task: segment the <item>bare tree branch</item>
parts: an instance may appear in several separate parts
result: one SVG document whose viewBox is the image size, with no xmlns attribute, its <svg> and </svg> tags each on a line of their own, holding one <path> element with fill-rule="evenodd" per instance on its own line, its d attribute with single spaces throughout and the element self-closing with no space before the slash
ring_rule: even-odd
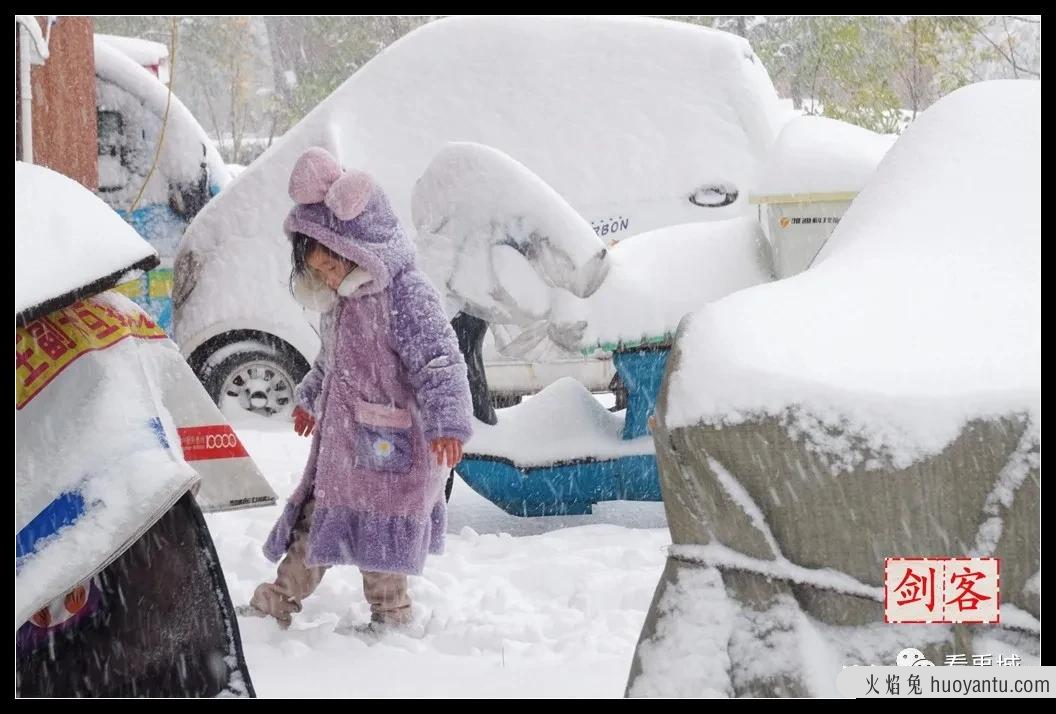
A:
<svg viewBox="0 0 1056 714">
<path fill-rule="evenodd" d="M 1007 16 L 1002 16 L 1002 21 L 1009 47 L 1009 53 L 1014 75 L 1017 79 L 1019 77 L 1016 64 L 1014 46 L 1012 40 L 1011 34 L 1008 29 Z"/>
<path fill-rule="evenodd" d="M 987 41 L 1012 67 L 1014 71 L 1021 71 L 1040 78 L 1041 74 L 1031 69 L 1019 66 L 1015 61 L 1004 52 L 1003 48 L 988 36 L 983 28 L 974 25 L 969 22 L 969 27 L 974 30 L 977 34 Z"/>
</svg>

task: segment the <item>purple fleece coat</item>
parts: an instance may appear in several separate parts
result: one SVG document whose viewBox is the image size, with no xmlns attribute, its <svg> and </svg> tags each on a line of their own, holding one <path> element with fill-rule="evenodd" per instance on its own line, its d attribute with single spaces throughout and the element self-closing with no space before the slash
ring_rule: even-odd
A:
<svg viewBox="0 0 1056 714">
<path fill-rule="evenodd" d="M 283 225 L 287 233 L 303 232 L 365 269 L 371 279 L 346 296 L 328 292 L 333 304 L 322 316 L 323 349 L 297 391 L 297 402 L 318 420 L 309 457 L 302 479 L 264 545 L 265 556 L 276 562 L 290 546 L 292 531 L 306 499 L 313 496 L 317 503 L 309 533 L 308 565 L 352 564 L 365 570 L 419 574 L 428 552 L 442 553 L 447 511 L 443 493 L 447 470 L 437 464 L 428 444 L 436 438 L 451 437 L 465 442 L 471 436 L 472 410 L 466 366 L 436 290 L 414 264 L 414 250 L 383 192 L 364 173 L 343 172 L 329 153 L 314 147 L 301 157 L 291 177 L 290 193 L 297 202 Z"/>
</svg>

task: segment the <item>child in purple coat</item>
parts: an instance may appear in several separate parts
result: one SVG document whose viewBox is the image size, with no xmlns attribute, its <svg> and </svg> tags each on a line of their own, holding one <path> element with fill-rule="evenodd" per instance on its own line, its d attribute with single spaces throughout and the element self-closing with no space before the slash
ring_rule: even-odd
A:
<svg viewBox="0 0 1056 714">
<path fill-rule="evenodd" d="M 472 410 L 466 365 L 435 288 L 415 266 L 415 251 L 380 187 L 364 172 L 344 171 L 329 152 L 314 146 L 301 156 L 291 174 L 289 192 L 295 203 L 283 225 L 293 247 L 291 286 L 298 301 L 321 313 L 322 351 L 296 391 L 295 427 L 302 435 L 314 434 L 307 467 L 264 546 L 265 555 L 274 562 L 282 558 L 275 582 L 259 585 L 250 601 L 254 609 L 288 626 L 302 599 L 315 590 L 329 565 L 358 565 L 374 623 L 404 625 L 412 621 L 406 575 L 421 573 L 427 553 L 442 553 L 446 516 L 444 486 L 448 471 L 461 459 L 463 443 L 471 436 Z"/>
</svg>

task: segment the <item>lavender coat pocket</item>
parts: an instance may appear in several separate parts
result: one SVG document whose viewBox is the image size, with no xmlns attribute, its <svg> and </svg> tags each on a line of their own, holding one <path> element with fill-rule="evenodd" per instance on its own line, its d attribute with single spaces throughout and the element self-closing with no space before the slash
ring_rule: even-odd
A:
<svg viewBox="0 0 1056 714">
<path fill-rule="evenodd" d="M 410 412 L 398 408 L 372 404 L 360 401 L 356 406 L 355 440 L 356 466 L 361 468 L 382 473 L 407 473 L 412 469 L 414 462 L 414 447 L 411 428 L 412 422 Z"/>
</svg>

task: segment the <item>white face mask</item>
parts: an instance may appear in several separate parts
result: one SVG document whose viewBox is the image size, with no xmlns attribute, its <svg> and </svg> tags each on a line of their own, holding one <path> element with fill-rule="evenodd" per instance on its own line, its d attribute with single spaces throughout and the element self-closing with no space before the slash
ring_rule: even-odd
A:
<svg viewBox="0 0 1056 714">
<path fill-rule="evenodd" d="M 355 291 L 373 280 L 372 276 L 361 266 L 356 266 L 342 281 L 337 291 L 343 298 L 352 295 Z"/>
<path fill-rule="evenodd" d="M 363 267 L 357 267 L 344 278 L 336 291 L 330 288 L 312 271 L 308 271 L 303 275 L 295 276 L 292 283 L 294 297 L 297 302 L 309 310 L 322 313 L 331 308 L 339 297 L 348 297 L 361 287 L 371 282 L 373 278 Z"/>
<path fill-rule="evenodd" d="M 320 278 L 311 271 L 307 271 L 304 275 L 295 275 L 292 281 L 292 289 L 295 300 L 304 307 L 310 310 L 321 313 L 327 311 L 337 301 L 337 293 L 325 285 Z"/>
</svg>

